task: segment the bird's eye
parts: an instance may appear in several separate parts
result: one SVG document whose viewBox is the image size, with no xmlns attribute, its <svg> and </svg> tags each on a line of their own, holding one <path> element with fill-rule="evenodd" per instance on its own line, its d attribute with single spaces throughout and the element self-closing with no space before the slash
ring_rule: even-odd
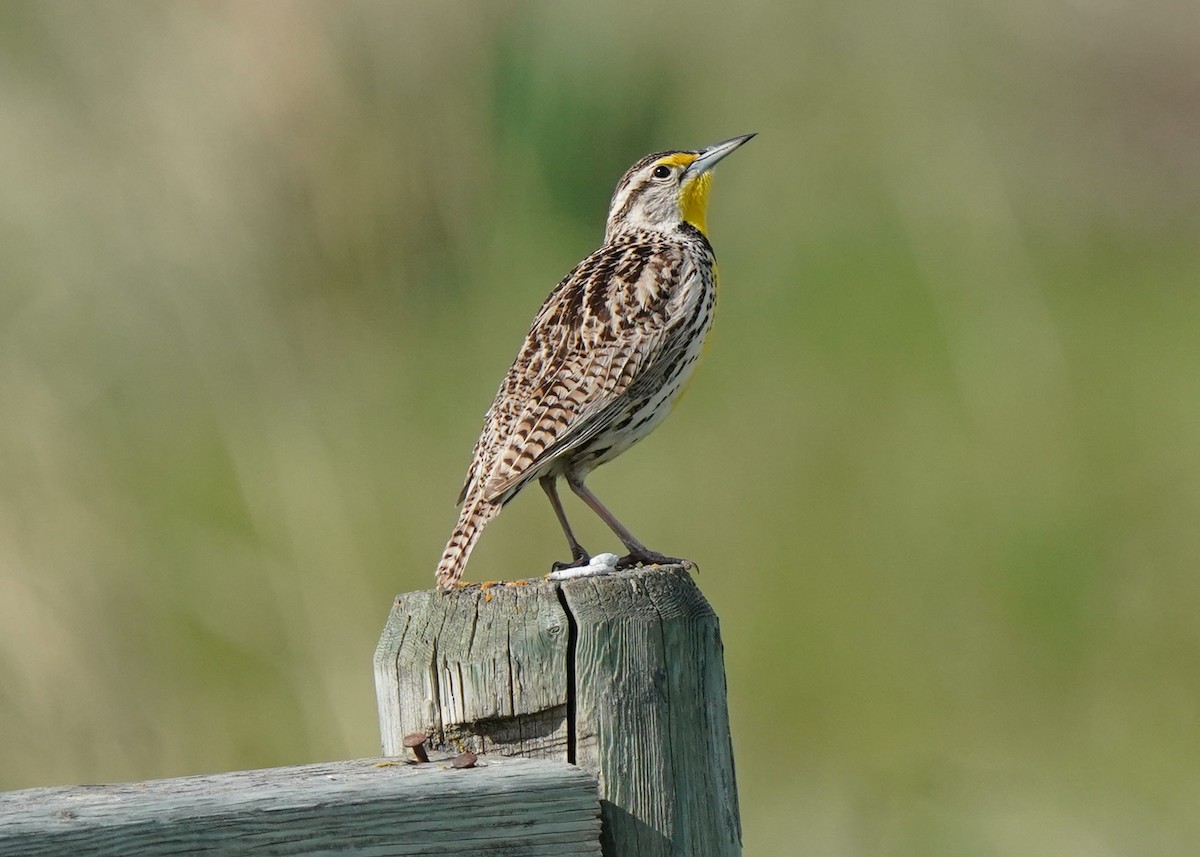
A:
<svg viewBox="0 0 1200 857">
<path fill-rule="evenodd" d="M 664 165 L 659 165 L 654 170 L 652 174 L 655 178 L 663 179 L 671 176 L 672 172 L 668 166 Z"/>
</svg>

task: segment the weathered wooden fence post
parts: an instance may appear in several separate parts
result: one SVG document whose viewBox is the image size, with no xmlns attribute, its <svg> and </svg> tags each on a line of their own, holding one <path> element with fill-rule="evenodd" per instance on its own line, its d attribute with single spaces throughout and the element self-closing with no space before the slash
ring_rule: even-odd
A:
<svg viewBox="0 0 1200 857">
<path fill-rule="evenodd" d="M 610 857 L 727 857 L 741 853 L 739 816 L 727 711 L 722 645 L 716 616 L 683 567 L 669 566 L 556 582 L 541 579 L 489 586 L 472 585 L 446 593 L 428 591 L 401 595 L 393 606 L 375 655 L 376 686 L 384 753 L 401 756 L 405 734 L 424 731 L 435 749 L 558 759 L 573 762 L 597 776 L 602 809 L 604 854 Z"/>
</svg>

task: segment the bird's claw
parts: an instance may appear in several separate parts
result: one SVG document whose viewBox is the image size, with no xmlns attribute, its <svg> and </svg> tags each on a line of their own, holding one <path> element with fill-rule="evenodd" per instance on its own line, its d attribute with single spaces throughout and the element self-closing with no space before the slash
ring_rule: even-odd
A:
<svg viewBox="0 0 1200 857">
<path fill-rule="evenodd" d="M 617 569 L 622 570 L 637 567 L 637 566 L 678 564 L 688 566 L 693 564 L 688 560 L 669 556 L 653 551 L 648 550 L 643 552 L 631 552 L 617 561 Z"/>
</svg>

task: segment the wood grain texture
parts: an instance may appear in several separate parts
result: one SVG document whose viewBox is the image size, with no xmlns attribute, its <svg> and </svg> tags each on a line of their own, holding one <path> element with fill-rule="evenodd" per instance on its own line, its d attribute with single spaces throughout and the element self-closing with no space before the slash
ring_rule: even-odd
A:
<svg viewBox="0 0 1200 857">
<path fill-rule="evenodd" d="M 563 759 L 568 759 L 566 664 L 570 626 L 554 585 L 543 580 L 525 584 L 410 593 L 397 598 L 376 651 L 375 670 L 383 749 L 386 755 L 406 755 L 400 741 L 407 734 L 418 730 L 430 736 L 430 746 L 436 749 Z"/>
<path fill-rule="evenodd" d="M 466 587 L 446 593 L 424 592 L 401 596 L 392 611 L 376 654 L 377 689 L 385 752 L 396 752 L 403 734 L 425 731 L 436 747 L 573 761 L 598 776 L 604 826 L 604 854 L 614 857 L 728 857 L 741 854 L 739 816 L 728 721 L 722 647 L 717 617 L 684 568 L 666 565 L 556 583 L 538 579 L 522 586 Z"/>
<path fill-rule="evenodd" d="M 564 582 L 562 592 L 577 633 L 576 651 L 575 756 L 577 764 L 597 774 L 602 802 L 605 855 L 719 857 L 741 854 L 739 813 L 727 712 L 723 654 L 717 617 L 683 567 L 665 567 L 649 573 L 628 573 Z"/>
<path fill-rule="evenodd" d="M 0 794 L 0 855 L 168 855 L 191 854 L 254 855 L 462 855 L 469 857 L 599 855 L 599 821 L 594 778 L 574 766 L 542 760 L 496 758 L 479 760 L 482 767 L 456 771 L 437 761 L 418 765 L 385 760 L 362 760 L 114 785 L 44 788 Z"/>
</svg>

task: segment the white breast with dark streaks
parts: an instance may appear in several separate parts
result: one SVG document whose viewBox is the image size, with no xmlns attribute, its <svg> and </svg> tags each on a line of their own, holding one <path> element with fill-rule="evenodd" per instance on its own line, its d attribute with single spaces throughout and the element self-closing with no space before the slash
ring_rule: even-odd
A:
<svg viewBox="0 0 1200 857">
<path fill-rule="evenodd" d="M 701 355 L 706 337 L 711 327 L 715 297 L 713 262 L 709 249 L 697 247 L 685 254 L 679 285 L 668 307 L 667 316 L 677 318 L 671 337 L 676 346 L 669 358 L 664 358 L 658 366 L 637 383 L 637 393 L 629 397 L 627 407 L 611 421 L 610 425 L 583 448 L 570 455 L 571 466 L 584 472 L 615 458 L 652 432 L 667 416 L 689 380 Z"/>
</svg>

